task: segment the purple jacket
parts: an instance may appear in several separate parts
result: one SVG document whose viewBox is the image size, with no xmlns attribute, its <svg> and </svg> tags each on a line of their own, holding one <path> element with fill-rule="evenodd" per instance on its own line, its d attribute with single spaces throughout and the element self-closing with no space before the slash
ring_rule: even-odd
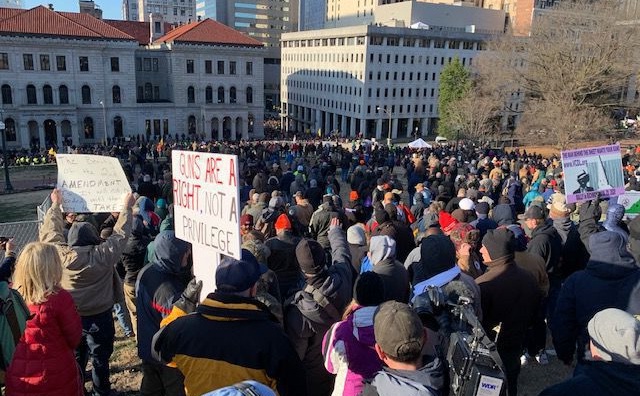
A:
<svg viewBox="0 0 640 396">
<path fill-rule="evenodd" d="M 374 349 L 375 339 L 374 335 L 373 318 L 376 307 L 359 307 L 343 321 L 335 323 L 325 335 L 323 342 L 324 365 L 329 372 L 336 375 L 334 388 L 332 396 L 354 396 L 359 395 L 363 387 L 363 380 L 372 378 L 376 372 L 382 369 L 382 364 Z"/>
</svg>

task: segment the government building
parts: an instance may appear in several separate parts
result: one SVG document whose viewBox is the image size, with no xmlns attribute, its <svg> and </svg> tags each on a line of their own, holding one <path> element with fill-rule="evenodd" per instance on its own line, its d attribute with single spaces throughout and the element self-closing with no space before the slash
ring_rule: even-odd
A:
<svg viewBox="0 0 640 396">
<path fill-rule="evenodd" d="M 132 138 L 138 136 L 156 140 L 168 135 L 196 135 L 218 140 L 263 137 L 264 99 L 263 61 L 265 49 L 262 43 L 218 22 L 207 19 L 177 26 L 163 22 L 161 15 L 151 14 L 148 22 L 101 20 L 84 13 L 59 12 L 41 6 L 29 9 L 0 8 L 0 120 L 4 121 L 8 148 L 21 148 L 92 144 L 116 138 Z"/>
</svg>

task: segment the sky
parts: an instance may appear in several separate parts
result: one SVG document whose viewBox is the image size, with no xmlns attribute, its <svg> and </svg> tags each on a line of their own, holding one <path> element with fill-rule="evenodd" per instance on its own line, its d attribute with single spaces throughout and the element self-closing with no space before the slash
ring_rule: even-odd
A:
<svg viewBox="0 0 640 396">
<path fill-rule="evenodd" d="M 79 12 L 79 4 L 78 0 L 24 0 L 24 8 L 29 9 L 41 5 L 48 6 L 49 3 L 52 3 L 56 11 L 64 11 Z M 121 6 L 123 1 L 119 0 L 94 0 L 97 5 L 103 10 L 103 19 L 122 19 Z"/>
</svg>

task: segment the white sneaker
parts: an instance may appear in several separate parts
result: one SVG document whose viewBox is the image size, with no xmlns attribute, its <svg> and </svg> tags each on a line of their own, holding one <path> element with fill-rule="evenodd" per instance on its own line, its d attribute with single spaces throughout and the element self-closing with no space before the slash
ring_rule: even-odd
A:
<svg viewBox="0 0 640 396">
<path fill-rule="evenodd" d="M 521 366 L 523 366 L 527 364 L 529 359 L 530 359 L 530 355 L 529 354 L 525 352 L 520 358 L 520 362 Z"/>
<path fill-rule="evenodd" d="M 535 360 L 541 365 L 545 365 L 549 364 L 549 360 L 546 351 L 543 350 L 543 351 L 535 356 Z"/>
</svg>

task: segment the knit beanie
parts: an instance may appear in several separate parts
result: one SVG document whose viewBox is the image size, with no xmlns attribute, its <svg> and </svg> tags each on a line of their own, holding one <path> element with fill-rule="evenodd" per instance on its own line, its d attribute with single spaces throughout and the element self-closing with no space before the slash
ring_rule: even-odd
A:
<svg viewBox="0 0 640 396">
<path fill-rule="evenodd" d="M 303 273 L 310 275 L 315 275 L 319 273 L 324 269 L 326 260 L 325 257 L 325 252 L 321 245 L 317 241 L 309 239 L 302 239 L 298 244 L 296 248 L 296 257 Z"/>
<path fill-rule="evenodd" d="M 384 302 L 384 285 L 381 277 L 376 273 L 372 271 L 361 273 L 356 280 L 353 292 L 353 298 L 360 306 L 376 306 Z"/>
<path fill-rule="evenodd" d="M 275 223 L 275 229 L 278 230 L 290 230 L 292 229 L 292 225 L 287 215 L 286 214 L 283 214 L 279 215 Z"/>
<path fill-rule="evenodd" d="M 489 211 L 490 208 L 488 203 L 486 202 L 478 202 L 475 207 L 476 213 L 482 215 L 488 215 Z"/>
<path fill-rule="evenodd" d="M 482 240 L 482 244 L 487 250 L 492 261 L 510 255 L 514 254 L 516 243 L 515 237 L 512 231 L 506 228 L 500 228 L 493 230 L 488 230 Z"/>
<path fill-rule="evenodd" d="M 452 268 L 456 265 L 456 252 L 454 244 L 446 235 L 438 234 L 434 235 L 430 235 L 422 239 L 420 247 L 420 253 L 421 257 L 419 262 L 413 265 L 414 278 L 412 284 L 414 285 Z"/>
</svg>

